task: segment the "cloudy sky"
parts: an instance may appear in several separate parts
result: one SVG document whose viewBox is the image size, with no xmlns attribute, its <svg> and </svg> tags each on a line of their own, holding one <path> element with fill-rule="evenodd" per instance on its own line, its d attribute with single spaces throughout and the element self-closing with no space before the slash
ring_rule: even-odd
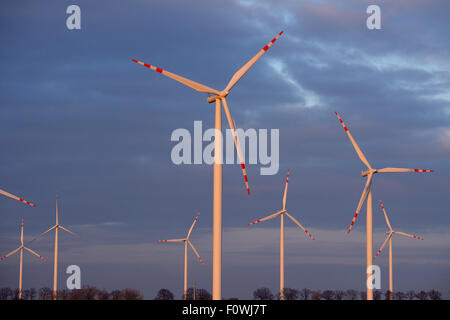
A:
<svg viewBox="0 0 450 320">
<path fill-rule="evenodd" d="M 174 165 L 170 156 L 175 143 L 169 140 L 174 129 L 183 128 L 193 132 L 194 121 L 202 121 L 204 130 L 213 126 L 213 105 L 205 103 L 206 96 L 130 61 L 134 58 L 150 63 L 222 91 L 234 72 L 283 29 L 284 34 L 233 89 L 227 100 L 239 128 L 280 129 L 280 170 L 275 176 L 260 176 L 260 164 L 247 166 L 252 195 L 247 197 L 239 165 L 225 165 L 223 184 L 223 297 L 249 298 L 256 287 L 267 286 L 276 292 L 279 281 L 279 219 L 248 228 L 247 223 L 280 209 L 287 168 L 292 171 L 286 207 L 318 240 L 312 241 L 291 222 L 286 222 L 286 287 L 320 289 L 363 289 L 365 261 L 365 217 L 362 213 L 351 235 L 345 234 L 366 181 L 360 176 L 363 166 L 333 112 L 338 111 L 372 165 L 378 169 L 389 166 L 434 169 L 434 174 L 397 174 L 375 176 L 373 199 L 383 198 L 394 229 L 423 236 L 425 241 L 394 238 L 394 286 L 399 290 L 435 288 L 450 296 L 450 166 L 450 37 L 450 3 L 444 0 L 372 1 L 351 0 L 277 1 L 106 1 L 9 1 L 1 4 L 0 17 L 0 93 L 0 188 L 38 204 L 35 209 L 3 196 L 0 200 L 0 254 L 5 254 L 18 246 L 21 215 L 25 220 L 25 238 L 29 240 L 54 224 L 55 192 L 60 196 L 60 223 L 81 235 L 81 239 L 61 234 L 60 287 L 65 286 L 65 268 L 73 263 L 81 267 L 83 283 L 107 289 L 130 287 L 142 290 L 150 300 L 162 286 L 181 296 L 183 281 L 183 245 L 155 243 L 159 239 L 183 237 L 199 209 L 201 213 L 191 239 L 207 265 L 202 267 L 189 252 L 189 282 L 212 291 L 212 165 Z M 52 234 L 29 245 L 51 261 L 46 264 L 26 254 L 24 269 L 24 288 L 52 286 Z M 0 262 L 0 286 L 18 286 L 18 256 Z M 374 201 L 374 251 L 384 240 L 385 223 L 378 204 Z M 81 30 L 66 29 L 66 8 L 73 3 L 81 7 Z M 366 29 L 366 8 L 373 3 L 381 7 L 381 30 Z M 388 286 L 387 251 L 376 260 L 382 271 L 382 290 Z"/>
</svg>

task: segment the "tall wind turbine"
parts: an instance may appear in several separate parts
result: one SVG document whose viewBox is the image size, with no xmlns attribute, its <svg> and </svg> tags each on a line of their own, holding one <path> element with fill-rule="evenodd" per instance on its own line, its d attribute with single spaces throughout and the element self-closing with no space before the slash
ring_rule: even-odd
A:
<svg viewBox="0 0 450 320">
<path fill-rule="evenodd" d="M 222 121 L 221 104 L 223 105 L 229 126 L 233 135 L 235 146 L 239 157 L 247 191 L 250 195 L 250 191 L 243 157 L 241 153 L 240 144 L 238 137 L 235 132 L 236 127 L 227 104 L 226 98 L 230 91 L 242 77 L 261 57 L 273 44 L 280 36 L 281 36 L 282 30 L 278 35 L 237 71 L 233 76 L 227 85 L 224 90 L 220 91 L 191 80 L 172 73 L 162 69 L 134 59 L 133 61 L 183 84 L 197 91 L 213 95 L 207 98 L 207 102 L 211 103 L 215 102 L 215 116 L 214 169 L 213 178 L 214 182 L 213 193 L 213 291 L 213 300 L 221 300 L 221 287 L 222 243 L 222 144 Z"/>
<path fill-rule="evenodd" d="M 392 262 L 393 264 L 392 255 L 392 238 L 393 234 L 395 234 L 420 240 L 425 240 L 422 238 L 414 235 L 401 232 L 393 230 L 390 223 L 384 206 L 381 200 L 380 198 L 380 204 L 382 208 L 387 225 L 390 231 L 386 231 L 387 237 L 375 256 L 374 260 L 379 255 L 388 242 L 389 242 L 389 282 L 390 300 L 394 299 L 393 298 L 393 271 Z"/>
<path fill-rule="evenodd" d="M 367 178 L 366 184 L 351 223 L 347 231 L 349 234 L 356 220 L 362 206 L 367 199 L 366 207 L 367 211 L 366 222 L 366 256 L 367 262 L 366 271 L 367 279 L 366 283 L 367 291 L 367 300 L 373 300 L 373 289 L 368 284 L 370 281 L 372 274 L 373 241 L 372 230 L 373 232 L 372 223 L 372 179 L 374 174 L 379 173 L 393 173 L 416 172 L 433 172 L 433 170 L 400 168 L 395 168 L 389 167 L 381 169 L 373 169 L 368 161 L 362 152 L 346 126 L 336 111 L 336 115 L 347 134 L 360 160 L 366 165 L 367 169 L 366 171 L 362 171 L 362 176 Z"/>
<path fill-rule="evenodd" d="M 30 241 L 31 242 L 42 236 L 47 233 L 53 230 L 55 230 L 55 234 L 54 255 L 54 267 L 53 296 L 53 300 L 56 300 L 57 296 L 57 280 L 58 258 L 58 235 L 59 229 L 60 229 L 73 235 L 77 235 L 76 234 L 59 224 L 58 203 L 58 198 L 56 195 L 56 224 L 41 234 L 37 237 Z"/>
<path fill-rule="evenodd" d="M 20 197 L 14 195 L 1 189 L 0 190 L 0 194 L 4 194 L 3 195 L 19 201 L 23 203 L 27 204 L 33 207 L 36 207 L 36 205 L 28 201 L 27 201 Z"/>
<path fill-rule="evenodd" d="M 187 238 L 180 239 L 158 240 L 158 242 L 165 242 L 163 243 L 172 242 L 184 242 L 184 294 L 184 298 L 186 301 L 187 289 L 187 249 L 188 243 L 198 258 L 202 265 L 205 265 L 203 261 L 194 246 L 190 241 L 189 238 L 196 222 L 200 213 L 200 211 L 195 218 L 190 228 L 186 237 Z"/>
<path fill-rule="evenodd" d="M 283 199 L 283 205 L 282 210 L 276 212 L 264 218 L 257 220 L 253 222 L 249 223 L 249 226 L 268 220 L 275 218 L 280 216 L 281 220 L 280 229 L 280 299 L 284 301 L 284 214 L 289 218 L 296 224 L 314 241 L 314 238 L 299 222 L 286 211 L 286 199 L 288 186 L 289 174 L 289 170 L 288 170 L 285 187 Z"/>
<path fill-rule="evenodd" d="M 20 256 L 19 277 L 19 301 L 22 297 L 22 279 L 23 259 L 23 250 L 27 250 L 27 251 L 41 259 L 46 262 L 47 261 L 46 259 L 29 248 L 24 246 L 23 237 L 23 231 L 24 221 L 22 216 L 21 231 L 21 244 L 18 248 L 13 251 L 2 257 L 0 257 L 0 261 L 5 259 L 12 255 L 13 255 L 18 252 L 20 252 Z"/>
</svg>

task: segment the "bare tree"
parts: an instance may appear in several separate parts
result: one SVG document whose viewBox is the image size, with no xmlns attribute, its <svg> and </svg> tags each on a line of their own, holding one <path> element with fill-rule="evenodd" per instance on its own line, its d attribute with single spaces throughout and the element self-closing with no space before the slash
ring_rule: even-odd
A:
<svg viewBox="0 0 450 320">
<path fill-rule="evenodd" d="M 128 288 L 121 290 L 121 295 L 124 301 L 125 300 L 143 300 L 143 297 L 141 293 L 137 290 L 129 288 Z"/>
<path fill-rule="evenodd" d="M 83 289 L 73 289 L 70 293 L 70 295 L 69 300 L 85 300 L 85 295 Z"/>
<path fill-rule="evenodd" d="M 57 291 L 57 295 L 56 295 L 58 300 L 69 300 L 71 295 L 71 292 L 69 290 L 63 289 Z"/>
<path fill-rule="evenodd" d="M 44 287 L 39 290 L 39 300 L 51 300 L 52 298 L 52 291 L 51 289 L 47 287 Z"/>
<path fill-rule="evenodd" d="M 430 300 L 441 300 L 442 295 L 440 294 L 442 293 L 438 291 L 433 289 L 434 290 L 432 290 L 428 292 L 428 297 L 429 295 Z"/>
<path fill-rule="evenodd" d="M 196 289 L 196 299 L 199 300 L 212 300 L 212 296 L 209 291 L 205 290 L 207 289 L 203 289 L 199 288 L 201 289 Z"/>
<path fill-rule="evenodd" d="M 381 300 L 381 297 L 382 295 L 380 290 L 373 290 L 373 300 Z"/>
<path fill-rule="evenodd" d="M 29 289 L 24 289 L 26 290 L 22 290 L 22 300 L 29 300 L 30 296 L 30 292 Z"/>
<path fill-rule="evenodd" d="M 367 300 L 367 293 L 366 291 L 362 291 L 361 290 L 360 295 L 361 300 Z"/>
<path fill-rule="evenodd" d="M 270 290 L 270 289 L 264 287 L 262 288 L 256 289 L 253 293 L 253 298 L 256 300 L 272 300 L 275 298 Z"/>
<path fill-rule="evenodd" d="M 311 296 L 311 300 L 320 300 L 321 298 L 321 291 L 319 290 L 315 291 L 312 291 Z"/>
<path fill-rule="evenodd" d="M 358 292 L 357 291 L 352 289 L 348 289 L 346 292 L 347 296 L 349 299 L 350 300 L 356 300 L 358 295 Z"/>
<path fill-rule="evenodd" d="M 303 288 L 303 289 L 299 291 L 299 296 L 300 300 L 308 300 L 311 294 L 311 290 L 307 288 Z"/>
<path fill-rule="evenodd" d="M 285 301 L 286 300 L 297 300 L 299 295 L 299 291 L 297 289 L 289 288 L 284 288 L 283 293 Z"/>
<path fill-rule="evenodd" d="M 114 290 L 110 293 L 111 295 L 111 299 L 114 300 L 121 300 L 121 290 Z"/>
<path fill-rule="evenodd" d="M 335 293 L 335 299 L 338 300 L 343 300 L 346 295 L 346 293 L 342 290 L 336 290 Z"/>
<path fill-rule="evenodd" d="M 88 300 L 96 300 L 97 296 L 98 290 L 96 287 L 90 286 L 85 286 L 81 289 L 84 291 L 85 299 Z"/>
<path fill-rule="evenodd" d="M 392 298 L 392 292 L 388 290 L 386 290 L 384 294 L 384 300 L 392 300 L 393 296 Z"/>
<path fill-rule="evenodd" d="M 397 292 L 393 295 L 395 295 L 395 299 L 398 300 L 403 300 L 407 298 L 407 296 L 404 292 L 398 291 L 400 292 Z"/>
<path fill-rule="evenodd" d="M 35 288 L 31 288 L 29 291 L 29 296 L 30 300 L 34 300 L 34 297 L 35 299 L 37 292 L 36 294 L 36 290 Z"/>
<path fill-rule="evenodd" d="M 5 287 L 0 289 L 0 300 L 8 300 L 9 297 L 12 297 L 13 293 L 13 292 L 10 287 Z"/>
<path fill-rule="evenodd" d="M 170 290 L 163 288 L 159 290 L 154 300 L 174 300 L 174 296 L 172 292 Z"/>
<path fill-rule="evenodd" d="M 19 300 L 19 289 L 17 288 L 13 290 L 12 300 Z"/>
<path fill-rule="evenodd" d="M 416 297 L 420 300 L 427 300 L 428 298 L 428 293 L 422 290 L 416 294 Z"/>
<path fill-rule="evenodd" d="M 98 290 L 97 295 L 97 299 L 100 300 L 109 300 L 111 296 L 111 295 L 108 291 L 104 290 Z"/>
<path fill-rule="evenodd" d="M 408 299 L 410 300 L 414 300 L 416 298 L 416 294 L 414 290 L 409 290 L 406 294 Z"/>
<path fill-rule="evenodd" d="M 335 292 L 331 290 L 326 290 L 322 292 L 321 297 L 322 299 L 327 300 L 333 300 L 335 296 Z"/>
</svg>

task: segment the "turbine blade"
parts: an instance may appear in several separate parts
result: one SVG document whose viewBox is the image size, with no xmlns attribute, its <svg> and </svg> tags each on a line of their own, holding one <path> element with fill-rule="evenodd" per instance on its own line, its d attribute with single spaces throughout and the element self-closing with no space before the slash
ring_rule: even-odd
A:
<svg viewBox="0 0 450 320">
<path fill-rule="evenodd" d="M 2 194 L 6 196 L 19 201 L 29 205 L 33 207 L 36 207 L 36 205 L 21 198 L 16 196 L 1 189 L 0 190 L 0 194 Z"/>
<path fill-rule="evenodd" d="M 204 85 L 183 77 L 172 73 L 162 69 L 134 59 L 132 59 L 132 61 L 137 63 L 157 72 L 162 74 L 179 82 L 197 91 L 202 92 L 219 95 L 221 93 L 220 92 L 214 89 L 208 87 Z"/>
<path fill-rule="evenodd" d="M 239 138 L 236 133 L 235 131 L 236 129 L 235 125 L 234 120 L 232 117 L 225 98 L 221 98 L 230 129 L 232 132 L 234 142 L 240 162 L 244 180 L 248 194 L 249 195 L 250 195 L 250 191 L 249 187 L 247 174 L 246 172 L 244 160 L 241 149 L 240 144 Z"/>
<path fill-rule="evenodd" d="M 46 262 L 47 262 L 47 259 L 46 259 L 32 250 L 26 247 L 24 247 L 24 249 L 36 256 Z"/>
<path fill-rule="evenodd" d="M 382 245 L 378 251 L 374 258 L 376 258 L 381 252 L 385 246 L 388 242 L 389 240 L 392 236 L 392 231 L 387 237 Z"/>
<path fill-rule="evenodd" d="M 420 240 L 424 240 L 424 239 L 418 236 L 417 236 L 410 234 L 402 232 L 394 231 L 395 234 L 397 234 L 412 238 Z"/>
<path fill-rule="evenodd" d="M 164 242 L 162 243 L 171 242 L 183 242 L 187 240 L 185 239 L 169 239 L 167 240 L 157 240 L 157 242 Z"/>
<path fill-rule="evenodd" d="M 189 237 L 194 227 L 194 226 L 198 219 L 198 217 L 200 213 L 200 211 L 199 211 L 194 220 L 188 232 L 186 239 L 189 239 Z"/>
<path fill-rule="evenodd" d="M 242 77 L 261 57 L 273 44 L 281 35 L 284 32 L 282 31 L 273 39 L 262 49 L 251 59 L 238 70 L 233 76 L 224 90 L 225 91 L 229 91 Z"/>
<path fill-rule="evenodd" d="M 0 261 L 3 260 L 16 253 L 22 248 L 20 247 L 16 249 L 2 257 L 0 257 Z"/>
<path fill-rule="evenodd" d="M 377 170 L 378 173 L 401 173 L 408 172 L 425 173 L 434 172 L 434 170 L 424 169 L 419 169 L 401 168 L 395 168 L 387 167 L 389 168 L 385 168 Z"/>
<path fill-rule="evenodd" d="M 385 217 L 386 222 L 390 230 L 393 231 L 393 230 L 390 224 L 385 208 L 381 200 L 382 199 L 379 199 L 380 203 L 381 206 Z"/>
<path fill-rule="evenodd" d="M 59 221 L 58 206 L 58 196 L 56 195 L 55 203 L 56 205 L 56 225 L 58 225 Z"/>
<path fill-rule="evenodd" d="M 21 224 L 21 243 L 23 246 L 24 232 L 23 233 L 24 226 L 24 220 L 22 215 Z"/>
<path fill-rule="evenodd" d="M 56 225 L 52 227 L 42 233 L 36 237 L 31 240 L 27 242 L 28 244 L 34 241 L 40 237 L 51 231 L 57 227 Z"/>
<path fill-rule="evenodd" d="M 350 226 L 347 231 L 347 234 L 349 234 L 354 224 L 361 209 L 361 208 L 365 201 L 369 192 L 371 187 L 371 183 L 373 175 L 371 172 L 368 176 L 366 184 L 359 202 L 355 213 Z"/>
<path fill-rule="evenodd" d="M 203 264 L 201 265 L 205 265 L 205 264 L 201 258 L 197 251 L 193 245 L 189 240 L 187 240 L 188 244 L 189 244 L 196 255 L 201 263 Z"/>
<path fill-rule="evenodd" d="M 268 220 L 272 219 L 276 217 L 284 212 L 282 209 L 281 211 L 279 211 L 266 217 L 259 219 L 248 224 L 248 226 L 252 225 Z"/>
<path fill-rule="evenodd" d="M 287 195 L 288 185 L 289 175 L 290 171 L 288 170 L 287 174 L 285 187 L 283 199 L 283 210 L 285 210 L 286 203 L 286 199 Z"/>
<path fill-rule="evenodd" d="M 65 231 L 69 233 L 74 236 L 80 237 L 81 239 L 80 235 L 77 234 L 64 227 L 60 225 L 59 224 L 59 228 L 60 228 Z"/>
<path fill-rule="evenodd" d="M 312 240 L 316 240 L 315 239 L 310 232 L 301 225 L 298 220 L 297 220 L 287 212 L 284 213 L 295 223 L 309 236 Z"/>
<path fill-rule="evenodd" d="M 356 152 L 361 160 L 368 168 L 368 169 L 372 169 L 368 161 L 360 149 L 356 142 L 352 136 L 350 132 L 340 117 L 336 111 L 335 113 L 346 132 Z"/>
</svg>

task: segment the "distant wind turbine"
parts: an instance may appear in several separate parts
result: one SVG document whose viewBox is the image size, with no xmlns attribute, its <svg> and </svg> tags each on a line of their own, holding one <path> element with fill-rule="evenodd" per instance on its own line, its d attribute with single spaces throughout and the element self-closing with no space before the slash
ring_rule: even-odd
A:
<svg viewBox="0 0 450 320">
<path fill-rule="evenodd" d="M 23 259 L 23 250 L 27 250 L 27 251 L 41 259 L 46 262 L 47 260 L 43 257 L 34 251 L 29 248 L 24 246 L 24 242 L 23 239 L 24 235 L 23 231 L 24 223 L 23 217 L 22 216 L 21 231 L 21 244 L 18 248 L 13 251 L 2 257 L 0 257 L 0 261 L 5 259 L 14 254 L 20 251 L 20 256 L 19 277 L 19 300 L 22 299 L 22 279 Z"/>
<path fill-rule="evenodd" d="M 10 193 L 0 189 L 0 194 L 4 194 L 3 195 L 19 201 L 23 203 L 27 204 L 33 207 L 36 207 L 36 205 L 28 201 L 27 201 L 20 197 L 14 195 Z"/>
<path fill-rule="evenodd" d="M 422 238 L 414 235 L 401 232 L 393 230 L 390 223 L 384 206 L 380 198 L 380 204 L 382 208 L 387 225 L 390 231 L 386 231 L 387 237 L 375 256 L 374 259 L 379 255 L 388 242 L 389 242 L 389 282 L 390 300 L 394 299 L 393 298 L 393 272 L 392 245 L 392 238 L 393 234 L 395 234 L 420 240 L 425 240 Z"/>
<path fill-rule="evenodd" d="M 239 139 L 235 132 L 236 128 L 235 122 L 231 115 L 226 99 L 230 91 L 242 77 L 261 57 L 273 44 L 281 35 L 282 31 L 264 47 L 251 59 L 240 68 L 233 76 L 223 91 L 219 91 L 199 83 L 146 63 L 133 59 L 132 61 L 157 72 L 200 92 L 211 94 L 207 99 L 208 104 L 215 102 L 215 124 L 214 155 L 214 169 L 213 178 L 214 182 L 213 191 L 213 291 L 212 289 L 213 300 L 221 300 L 221 276 L 222 254 L 222 121 L 221 104 L 223 104 L 224 110 L 234 139 L 234 143 L 239 157 L 247 191 L 250 195 L 250 191 L 243 157 L 241 152 Z"/>
<path fill-rule="evenodd" d="M 362 206 L 367 198 L 366 209 L 367 207 L 366 226 L 366 260 L 367 258 L 366 273 L 367 279 L 369 282 L 372 275 L 370 271 L 372 267 L 373 249 L 373 237 L 372 233 L 373 229 L 372 222 L 372 179 L 374 174 L 379 173 L 391 173 L 420 172 L 433 172 L 433 170 L 401 168 L 395 168 L 389 167 L 381 169 L 373 169 L 359 147 L 342 120 L 336 112 L 335 113 L 348 136 L 359 158 L 366 166 L 368 170 L 362 172 L 362 176 L 367 178 L 366 184 L 359 202 L 355 213 L 349 228 L 347 231 L 349 234 L 356 220 Z M 367 300 L 373 300 L 373 289 L 368 285 L 366 280 L 367 294 Z"/>
<path fill-rule="evenodd" d="M 249 226 L 268 220 L 275 218 L 280 216 L 281 220 L 280 229 L 280 300 L 284 300 L 284 219 L 284 214 L 289 218 L 296 224 L 313 240 L 315 240 L 313 236 L 309 232 L 309 231 L 302 226 L 299 222 L 286 211 L 286 201 L 288 185 L 289 177 L 289 170 L 288 170 L 285 187 L 283 199 L 283 205 L 282 210 L 279 211 L 264 218 L 262 218 L 253 222 L 249 223 Z"/>
<path fill-rule="evenodd" d="M 31 242 L 51 231 L 55 229 L 55 234 L 54 255 L 54 267 L 53 296 L 53 300 L 56 300 L 57 296 L 57 280 L 58 258 L 58 235 L 59 229 L 60 229 L 69 233 L 75 236 L 77 236 L 78 235 L 68 229 L 59 224 L 58 209 L 58 198 L 56 195 L 56 224 L 41 234 L 37 237 L 30 241 Z"/>
<path fill-rule="evenodd" d="M 186 301 L 187 293 L 187 249 L 188 243 L 198 258 L 202 265 L 205 265 L 203 261 L 194 246 L 190 241 L 189 238 L 200 213 L 200 211 L 195 218 L 190 228 L 186 237 L 187 238 L 180 239 L 158 240 L 158 242 L 164 242 L 162 243 L 173 242 L 184 242 L 184 294 L 184 298 Z"/>
</svg>

